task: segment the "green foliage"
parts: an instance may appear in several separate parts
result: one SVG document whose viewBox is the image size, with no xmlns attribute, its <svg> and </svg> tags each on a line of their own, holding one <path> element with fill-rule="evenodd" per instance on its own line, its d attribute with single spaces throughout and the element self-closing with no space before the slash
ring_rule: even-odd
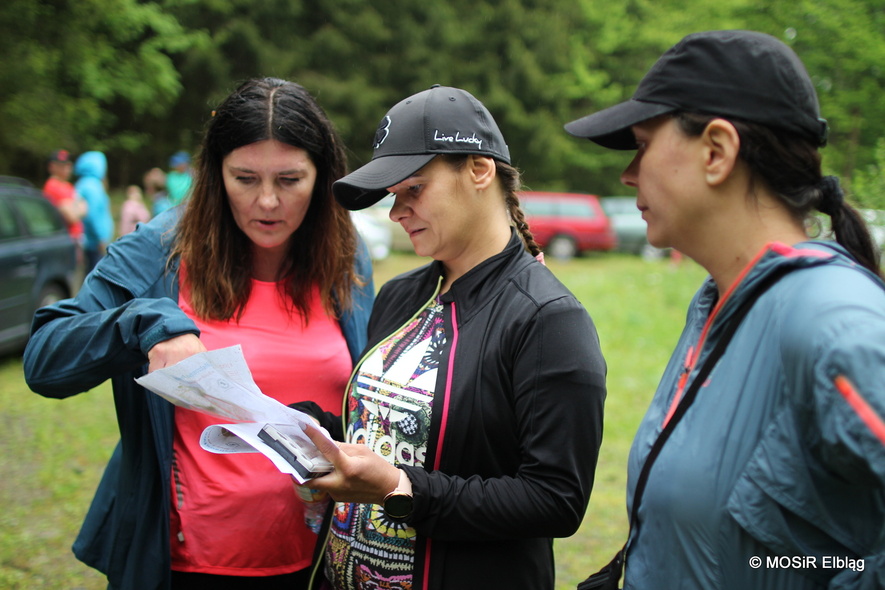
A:
<svg viewBox="0 0 885 590">
<path fill-rule="evenodd" d="M 885 210 L 885 138 L 880 138 L 876 145 L 873 162 L 863 169 L 856 172 L 852 185 L 852 198 L 861 207 L 881 210 Z"/>
<path fill-rule="evenodd" d="M 28 0 L 9 0 L 0 6 L 0 53 L 5 57 L 0 64 L 0 118 L 4 123 L 0 130 L 0 157 L 7 161 L 15 152 L 25 152 L 42 159 L 49 150 L 62 145 L 81 152 L 87 149 L 138 149 L 149 139 L 144 129 L 118 136 L 122 117 L 165 113 L 181 90 L 178 74 L 169 55 L 194 45 L 198 35 L 186 31 L 156 3 L 133 0 L 82 0 L 70 3 Z"/>
<path fill-rule="evenodd" d="M 790 45 L 803 60 L 816 86 L 821 105 L 821 112 L 830 124 L 829 146 L 824 151 L 826 168 L 842 176 L 850 183 L 855 170 L 862 169 L 873 162 L 875 146 L 879 137 L 885 136 L 885 106 L 881 99 L 885 86 L 885 43 L 882 38 L 885 31 L 885 4 L 880 0 L 801 0 L 790 2 L 768 0 L 746 14 L 747 21 L 761 30 L 779 37 Z"/>
<path fill-rule="evenodd" d="M 817 85 L 823 112 L 833 129 L 823 164 L 851 185 L 855 173 L 875 164 L 875 144 L 885 133 L 885 102 L 879 100 L 885 88 L 885 13 L 883 0 L 726 0 L 718 2 L 707 0 L 448 0 L 435 2 L 346 0 L 266 0 L 84 0 L 73 4 L 46 0 L 9 0 L 0 6 L 0 49 L 5 58 L 0 64 L 0 173 L 32 170 L 46 152 L 63 144 L 75 150 L 99 148 L 109 150 L 112 184 L 137 182 L 146 168 L 165 165 L 169 155 L 181 148 L 195 153 L 211 109 L 244 78 L 270 75 L 298 81 L 316 94 L 351 150 L 352 168 L 371 158 L 370 144 L 377 122 L 396 101 L 436 83 L 465 87 L 488 105 L 507 137 L 514 160 L 530 187 L 614 194 L 623 192 L 618 179 L 631 154 L 606 150 L 565 134 L 562 124 L 630 97 L 641 77 L 665 49 L 692 31 L 722 28 L 749 28 L 773 34 L 795 47 Z"/>
</svg>

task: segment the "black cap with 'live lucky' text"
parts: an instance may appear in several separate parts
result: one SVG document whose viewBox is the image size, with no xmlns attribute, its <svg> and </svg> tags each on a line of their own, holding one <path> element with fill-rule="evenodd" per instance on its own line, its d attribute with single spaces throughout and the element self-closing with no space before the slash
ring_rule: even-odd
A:
<svg viewBox="0 0 885 590">
<path fill-rule="evenodd" d="M 439 154 L 475 154 L 488 156 L 509 164 L 510 160 L 509 150 L 495 121 L 484 105 L 466 90 L 435 85 L 430 88 L 403 100 L 390 109 L 378 126 L 373 143 L 374 153 L 371 161 L 333 184 L 334 195 L 340 204 L 349 210 L 359 210 L 370 206 L 385 196 L 388 188 L 408 178 Z"/>
<path fill-rule="evenodd" d="M 806 137 L 820 146 L 825 145 L 828 131 L 827 122 L 820 117 L 818 100 L 813 83 L 800 59 L 787 45 L 772 36 L 752 31 L 731 30 L 703 32 L 689 35 L 663 54 L 640 82 L 632 99 L 566 124 L 564 130 L 573 135 L 587 138 L 605 147 L 624 150 L 637 148 L 631 126 L 667 113 L 685 111 L 737 119 L 791 132 Z"/>
</svg>

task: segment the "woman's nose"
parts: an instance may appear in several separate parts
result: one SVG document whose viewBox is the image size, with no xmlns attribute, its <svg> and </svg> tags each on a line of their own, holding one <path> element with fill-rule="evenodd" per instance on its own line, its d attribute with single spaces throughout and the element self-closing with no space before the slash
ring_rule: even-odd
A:
<svg viewBox="0 0 885 590">
<path fill-rule="evenodd" d="M 409 208 L 400 197 L 396 196 L 393 205 L 390 210 L 389 217 L 393 222 L 399 223 L 401 219 L 407 217 L 409 213 Z"/>
<path fill-rule="evenodd" d="M 264 208 L 271 209 L 277 206 L 279 201 L 276 193 L 276 189 L 273 183 L 262 183 L 258 200 L 259 205 Z"/>
<path fill-rule="evenodd" d="M 638 154 L 630 163 L 621 174 L 620 179 L 621 183 L 629 187 L 636 188 L 638 187 L 638 175 L 639 159 Z"/>
</svg>

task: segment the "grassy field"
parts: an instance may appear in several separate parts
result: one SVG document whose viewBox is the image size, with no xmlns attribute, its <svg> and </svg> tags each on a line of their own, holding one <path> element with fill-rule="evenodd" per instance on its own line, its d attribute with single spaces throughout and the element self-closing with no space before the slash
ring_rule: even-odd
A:
<svg viewBox="0 0 885 590">
<path fill-rule="evenodd" d="M 0 359 L 0 403 L 2 407 L 0 437 L 0 588 L 12 590 L 53 589 L 104 590 L 105 578 L 78 562 L 69 550 L 118 435 L 109 383 L 87 394 L 60 401 L 42 398 L 30 392 L 23 382 L 21 360 L 17 356 Z M 591 572 L 605 564 L 624 539 L 626 524 L 624 500 L 626 458 L 632 437 L 683 324 L 687 303 L 704 276 L 703 270 L 688 260 L 674 269 L 667 260 L 648 262 L 630 256 L 604 255 L 563 262 L 549 261 L 550 268 L 580 299 L 595 321 L 609 368 L 604 440 L 592 499 L 581 530 L 571 538 L 556 540 L 557 590 L 569 589 Z M 376 284 L 423 261 L 408 255 L 396 254 L 376 266 Z"/>
</svg>

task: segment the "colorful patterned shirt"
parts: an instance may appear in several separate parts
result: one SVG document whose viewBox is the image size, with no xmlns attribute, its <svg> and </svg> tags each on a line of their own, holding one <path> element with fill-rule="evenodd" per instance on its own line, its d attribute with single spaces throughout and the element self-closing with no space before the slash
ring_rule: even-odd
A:
<svg viewBox="0 0 885 590">
<path fill-rule="evenodd" d="M 394 465 L 422 466 L 425 457 L 438 371 L 446 339 L 443 320 L 443 306 L 438 300 L 433 302 L 403 327 L 383 341 L 364 359 L 351 383 L 349 393 L 347 442 L 367 445 Z M 392 590 L 411 590 L 416 534 L 410 526 L 390 520 L 378 504 L 337 503 L 330 527 L 330 541 L 326 548 L 326 577 L 337 590 L 351 590 L 381 587 Z"/>
</svg>

